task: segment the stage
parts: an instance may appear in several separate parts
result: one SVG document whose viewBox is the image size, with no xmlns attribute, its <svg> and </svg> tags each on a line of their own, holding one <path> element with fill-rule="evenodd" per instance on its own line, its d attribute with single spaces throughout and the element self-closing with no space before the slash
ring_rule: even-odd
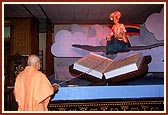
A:
<svg viewBox="0 0 168 115">
<path fill-rule="evenodd" d="M 78 86 L 60 87 L 58 91 L 54 96 L 51 101 L 48 107 L 50 111 L 164 111 L 164 85 L 162 84 L 158 84 L 156 85 L 135 85 L 105 86 Z"/>
</svg>

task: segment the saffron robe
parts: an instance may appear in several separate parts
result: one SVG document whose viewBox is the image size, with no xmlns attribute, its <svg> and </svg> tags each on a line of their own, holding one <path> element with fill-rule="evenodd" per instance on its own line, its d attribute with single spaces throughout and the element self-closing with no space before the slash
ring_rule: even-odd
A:
<svg viewBox="0 0 168 115">
<path fill-rule="evenodd" d="M 18 111 L 47 111 L 48 109 L 47 107 L 50 100 L 50 96 L 54 93 L 53 90 L 53 88 L 51 84 L 47 78 L 46 75 L 41 72 L 37 70 L 33 67 L 31 66 L 27 66 L 16 78 L 14 89 L 14 92 L 15 98 L 18 104 Z"/>
</svg>

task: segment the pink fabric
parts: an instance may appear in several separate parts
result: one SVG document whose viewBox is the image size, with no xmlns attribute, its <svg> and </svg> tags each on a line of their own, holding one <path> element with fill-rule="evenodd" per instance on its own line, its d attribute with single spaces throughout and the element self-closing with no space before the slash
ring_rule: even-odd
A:
<svg viewBox="0 0 168 115">
<path fill-rule="evenodd" d="M 15 98 L 18 103 L 18 111 L 46 111 L 48 110 L 47 106 L 49 102 L 50 98 L 50 97 L 53 93 L 53 88 L 51 84 L 47 78 L 46 75 L 39 71 L 38 71 L 34 68 L 30 66 L 27 66 L 24 71 L 19 74 L 16 79 L 14 88 L 14 92 Z"/>
</svg>

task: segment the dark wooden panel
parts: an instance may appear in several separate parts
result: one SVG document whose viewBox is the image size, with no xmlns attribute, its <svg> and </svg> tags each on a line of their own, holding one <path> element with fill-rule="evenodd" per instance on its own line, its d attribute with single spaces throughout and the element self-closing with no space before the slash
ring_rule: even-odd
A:
<svg viewBox="0 0 168 115">
<path fill-rule="evenodd" d="M 112 99 L 104 100 L 96 100 L 80 101 L 82 100 L 74 101 L 60 101 L 51 102 L 48 107 L 49 109 L 49 111 L 164 111 L 164 107 L 163 98 L 153 98 L 149 99 L 137 99 L 117 100 L 110 100 Z"/>
</svg>

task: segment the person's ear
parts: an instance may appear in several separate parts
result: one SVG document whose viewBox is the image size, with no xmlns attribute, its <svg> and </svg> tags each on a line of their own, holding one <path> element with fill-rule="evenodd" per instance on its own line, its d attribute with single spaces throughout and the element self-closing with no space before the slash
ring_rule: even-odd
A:
<svg viewBox="0 0 168 115">
<path fill-rule="evenodd" d="M 40 62 L 36 62 L 35 66 L 37 70 L 40 70 Z"/>
</svg>

